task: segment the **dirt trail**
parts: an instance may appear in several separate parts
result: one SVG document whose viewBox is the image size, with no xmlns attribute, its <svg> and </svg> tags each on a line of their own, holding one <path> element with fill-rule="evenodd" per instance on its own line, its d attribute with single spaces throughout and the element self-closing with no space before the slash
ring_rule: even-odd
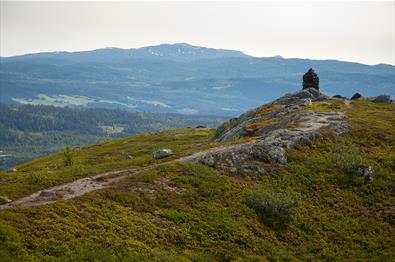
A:
<svg viewBox="0 0 395 262">
<path fill-rule="evenodd" d="M 0 205 L 0 210 L 8 209 L 16 207 L 25 207 L 38 206 L 56 202 L 62 200 L 72 199 L 73 198 L 78 197 L 90 192 L 107 187 L 111 184 L 119 181 L 125 178 L 126 176 L 140 172 L 155 168 L 160 164 L 150 166 L 141 168 L 127 169 L 105 172 L 92 176 L 79 179 L 72 182 L 60 185 L 43 190 L 38 191 L 28 196 L 2 205 Z"/>
<path fill-rule="evenodd" d="M 111 184 L 119 181 L 130 175 L 140 172 L 152 169 L 161 165 L 173 162 L 183 161 L 194 162 L 204 159 L 207 155 L 225 153 L 229 151 L 237 152 L 247 146 L 256 143 L 256 140 L 239 144 L 221 146 L 199 152 L 170 161 L 156 164 L 150 166 L 139 168 L 133 168 L 106 172 L 92 176 L 79 179 L 75 181 L 43 190 L 38 191 L 26 197 L 1 205 L 0 206 L 0 210 L 8 209 L 16 207 L 25 207 L 38 206 L 78 197 L 90 192 L 108 187 Z M 345 116 L 343 112 L 328 112 L 326 113 L 317 113 L 304 117 L 302 122 L 296 130 L 290 132 L 304 133 L 314 131 L 324 126 L 327 126 L 334 123 L 339 123 L 344 120 Z"/>
</svg>

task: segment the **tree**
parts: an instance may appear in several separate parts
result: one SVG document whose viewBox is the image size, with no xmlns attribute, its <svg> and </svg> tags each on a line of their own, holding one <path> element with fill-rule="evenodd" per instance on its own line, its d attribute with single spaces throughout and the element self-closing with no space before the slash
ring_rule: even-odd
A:
<svg viewBox="0 0 395 262">
<path fill-rule="evenodd" d="M 72 149 L 68 146 L 67 146 L 64 151 L 63 154 L 64 165 L 66 166 L 70 166 L 73 165 L 74 161 L 74 158 Z"/>
</svg>

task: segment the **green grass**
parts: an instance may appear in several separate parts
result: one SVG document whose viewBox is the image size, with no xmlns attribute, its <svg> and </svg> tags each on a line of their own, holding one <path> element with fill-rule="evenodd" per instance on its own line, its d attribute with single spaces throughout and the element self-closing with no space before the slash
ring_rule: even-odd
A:
<svg viewBox="0 0 395 262">
<path fill-rule="evenodd" d="M 13 98 L 12 100 L 18 103 L 26 105 L 47 105 L 51 106 L 64 107 L 72 105 L 81 106 L 85 106 L 90 103 L 95 102 L 95 101 L 88 97 L 80 96 L 76 96 L 58 95 L 54 97 L 51 97 L 43 94 L 39 94 L 36 99 L 29 100 L 22 98 Z"/>
<path fill-rule="evenodd" d="M 213 146 L 213 144 L 209 145 L 207 141 L 213 130 L 182 129 L 184 130 L 172 130 L 153 133 L 149 133 L 133 136 L 123 139 L 118 139 L 98 144 L 73 149 L 73 165 L 66 166 L 64 162 L 64 154 L 62 153 L 45 157 L 17 166 L 17 172 L 0 172 L 0 189 L 1 195 L 14 199 L 25 196 L 38 190 L 75 180 L 84 177 L 115 169 L 136 168 L 169 161 L 194 152 L 200 150 Z M 160 160 L 153 159 L 152 152 L 162 148 L 167 148 L 172 149 L 175 154 L 173 156 Z M 129 160 L 125 159 L 127 155 L 132 155 L 133 159 Z"/>
<path fill-rule="evenodd" d="M 0 258 L 18 261 L 142 261 L 362 261 L 395 261 L 394 187 L 395 181 L 395 106 L 386 104 L 375 104 L 362 101 L 356 101 L 343 108 L 353 126 L 351 132 L 338 136 L 323 129 L 324 137 L 309 146 L 300 146 L 288 152 L 289 163 L 277 168 L 272 175 L 233 177 L 203 165 L 171 162 L 131 176 L 110 188 L 93 192 L 79 198 L 38 207 L 0 211 Z M 211 146 L 206 142 L 211 131 L 175 130 L 166 132 L 136 136 L 86 147 L 75 152 L 85 169 L 104 170 L 129 166 L 145 166 L 154 163 L 149 153 L 158 148 L 172 148 L 176 153 L 176 157 Z M 17 195 L 24 195 L 28 174 L 39 174 L 29 178 L 31 190 L 45 186 L 48 178 L 58 183 L 74 178 L 62 165 L 61 156 L 55 155 L 19 167 L 18 173 L 2 174 L 0 192 L 7 190 Z M 255 191 L 276 196 L 280 193 L 285 202 L 289 200 L 288 196 L 297 196 L 298 204 L 286 226 L 279 228 L 268 222 L 247 202 Z M 373 166 L 374 180 L 369 183 L 358 177 L 350 182 L 347 165 L 342 162 L 342 156 L 351 156 L 357 153 L 360 163 Z M 133 160 L 123 160 L 125 153 L 136 156 Z M 199 149 L 195 143 L 202 143 Z M 16 189 L 11 178 L 16 182 Z"/>
</svg>

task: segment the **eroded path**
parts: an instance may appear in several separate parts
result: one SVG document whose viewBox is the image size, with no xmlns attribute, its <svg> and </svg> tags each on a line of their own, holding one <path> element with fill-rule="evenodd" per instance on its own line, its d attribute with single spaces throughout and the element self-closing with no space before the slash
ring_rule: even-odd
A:
<svg viewBox="0 0 395 262">
<path fill-rule="evenodd" d="M 154 168 L 161 164 L 141 168 L 127 169 L 105 172 L 92 176 L 79 179 L 72 182 L 60 185 L 43 190 L 38 191 L 30 195 L 25 197 L 0 206 L 0 210 L 8 209 L 16 207 L 25 207 L 38 206 L 78 197 L 90 192 L 108 187 L 112 183 L 119 181 L 130 175 Z"/>
<path fill-rule="evenodd" d="M 322 127 L 336 125 L 344 123 L 345 113 L 337 112 L 327 112 L 325 113 L 309 113 L 302 116 L 300 124 L 294 130 L 284 129 L 275 130 L 264 135 L 256 140 L 244 143 L 233 145 L 226 145 L 210 149 L 195 153 L 189 156 L 182 157 L 177 159 L 140 168 L 132 168 L 101 173 L 96 175 L 79 179 L 75 181 L 43 190 L 38 191 L 26 197 L 1 205 L 0 210 L 3 210 L 18 207 L 27 207 L 38 206 L 78 197 L 90 192 L 108 187 L 113 183 L 120 181 L 128 176 L 155 168 L 161 165 L 179 161 L 196 162 L 201 162 L 210 166 L 217 166 L 215 162 L 225 162 L 231 165 L 230 169 L 244 162 L 254 153 L 254 148 L 265 149 L 260 154 L 266 154 L 276 158 L 276 161 L 282 163 L 281 159 L 286 157 L 284 147 L 290 148 L 295 141 L 308 136 Z M 341 133 L 345 129 L 334 126 Z"/>
</svg>

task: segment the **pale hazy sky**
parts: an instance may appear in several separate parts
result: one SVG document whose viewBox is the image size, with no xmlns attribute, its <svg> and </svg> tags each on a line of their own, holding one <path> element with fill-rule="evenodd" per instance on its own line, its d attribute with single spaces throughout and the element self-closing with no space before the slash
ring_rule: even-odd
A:
<svg viewBox="0 0 395 262">
<path fill-rule="evenodd" d="M 163 43 L 185 42 L 191 44 L 217 48 L 236 49 L 255 56 L 278 56 L 321 59 L 335 59 L 360 62 L 370 64 L 384 63 L 395 64 L 394 15 L 395 10 L 394 1 L 378 2 L 220 2 L 65 2 L 18 2 L 1 0 L 0 27 L 0 56 L 6 56 L 47 51 L 67 51 L 88 50 L 106 47 L 132 48 Z"/>
</svg>

